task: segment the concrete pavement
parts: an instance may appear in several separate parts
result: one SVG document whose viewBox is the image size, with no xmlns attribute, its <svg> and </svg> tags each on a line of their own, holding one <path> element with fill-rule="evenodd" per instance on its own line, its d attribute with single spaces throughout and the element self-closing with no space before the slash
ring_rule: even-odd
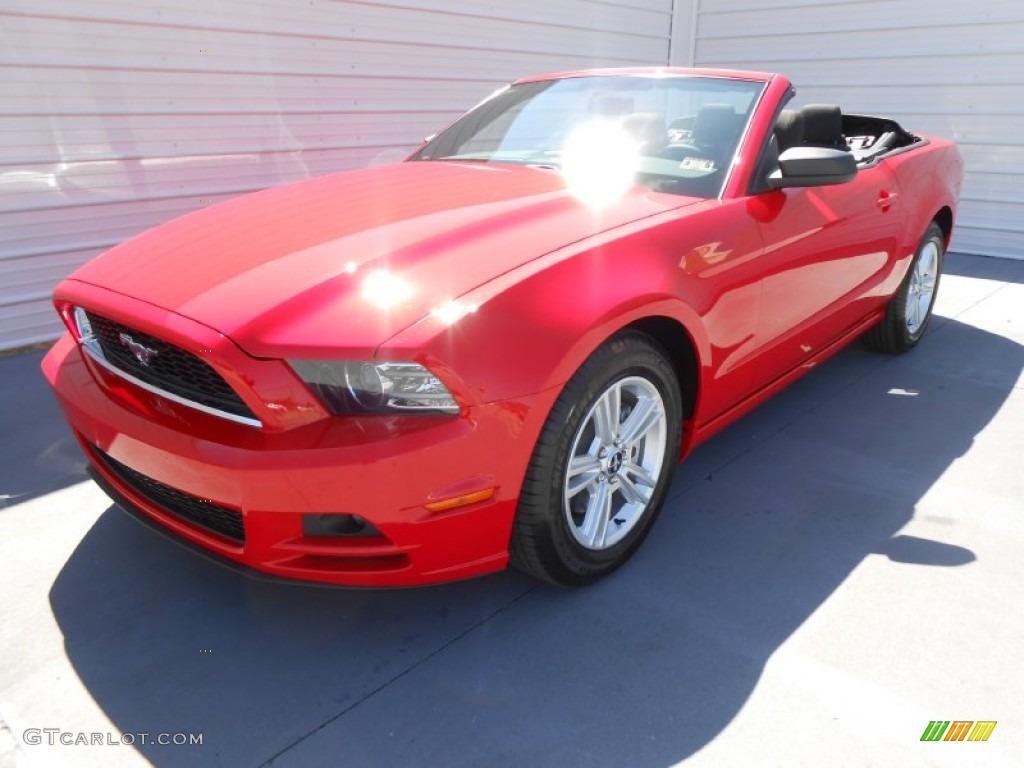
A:
<svg viewBox="0 0 1024 768">
<path fill-rule="evenodd" d="M 11 766 L 633 766 L 1008 766 L 1024 764 L 1024 610 L 1024 464 L 1024 263 L 951 255 L 941 289 L 936 321 L 918 350 L 894 359 L 851 347 L 703 447 L 678 470 L 667 507 L 647 543 L 628 566 L 593 588 L 571 591 L 541 586 L 513 572 L 437 588 L 382 592 L 283 586 L 248 580 L 180 549 L 121 513 L 83 474 L 83 463 L 38 372 L 38 352 L 0 360 L 0 608 L 0 766 Z M 44 727 L 72 734 L 203 734 L 199 747 L 152 744 L 69 746 L 27 743 Z M 998 720 L 989 742 L 920 742 L 930 720 Z"/>
</svg>

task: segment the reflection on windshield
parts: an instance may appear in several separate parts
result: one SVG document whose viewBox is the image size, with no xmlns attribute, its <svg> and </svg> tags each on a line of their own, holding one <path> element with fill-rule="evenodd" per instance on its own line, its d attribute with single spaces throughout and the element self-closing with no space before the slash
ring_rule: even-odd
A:
<svg viewBox="0 0 1024 768">
<path fill-rule="evenodd" d="M 638 170 L 639 156 L 636 145 L 626 131 L 612 123 L 590 121 L 578 125 L 567 138 L 561 156 L 561 169 L 568 188 L 573 195 L 592 208 L 599 209 L 612 205 L 626 193 L 632 184 Z"/>
<path fill-rule="evenodd" d="M 718 196 L 743 130 L 764 84 L 745 80 L 684 76 L 602 75 L 531 82 L 507 88 L 479 105 L 442 133 L 432 139 L 411 159 L 519 164 L 562 170 L 570 187 L 591 204 L 606 205 L 634 181 L 657 191 L 702 197 Z"/>
</svg>

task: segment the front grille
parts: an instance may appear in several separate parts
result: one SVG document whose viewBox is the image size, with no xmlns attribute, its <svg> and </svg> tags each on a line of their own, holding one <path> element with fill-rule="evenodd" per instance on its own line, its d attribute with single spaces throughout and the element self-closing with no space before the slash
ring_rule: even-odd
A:
<svg viewBox="0 0 1024 768">
<path fill-rule="evenodd" d="M 241 513 L 172 488 L 122 464 L 94 446 L 93 451 L 107 469 L 133 491 L 165 512 L 239 544 L 245 544 L 245 531 Z"/>
<path fill-rule="evenodd" d="M 151 386 L 191 402 L 219 411 L 255 420 L 253 412 L 215 369 L 199 357 L 170 343 L 88 311 L 87 316 L 107 363 Z M 145 363 L 131 350 L 130 345 L 141 345 L 149 356 Z"/>
</svg>

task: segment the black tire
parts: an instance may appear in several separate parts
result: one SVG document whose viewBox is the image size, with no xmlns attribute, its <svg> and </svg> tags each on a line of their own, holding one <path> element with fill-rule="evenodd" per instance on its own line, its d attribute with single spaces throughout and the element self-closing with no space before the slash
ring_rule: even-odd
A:
<svg viewBox="0 0 1024 768">
<path fill-rule="evenodd" d="M 624 332 L 601 345 L 571 378 L 552 409 L 532 455 L 520 497 L 510 545 L 511 565 L 545 582 L 566 586 L 589 584 L 622 565 L 640 545 L 660 511 L 679 456 L 683 405 L 678 380 L 665 352 L 653 339 L 637 332 Z M 619 402 L 616 427 L 602 430 L 613 418 L 600 416 L 598 403 Z M 599 439 L 599 430 L 622 438 L 612 443 Z M 593 520 L 607 520 L 600 535 L 595 530 Z M 581 470 L 581 462 L 594 462 L 602 468 Z M 593 546 L 586 546 L 581 540 L 593 533 Z M 575 457 L 574 474 L 569 476 L 570 458 Z M 642 440 L 625 440 L 633 434 L 643 434 Z M 653 423 L 641 433 L 640 424 Z M 578 489 L 568 484 L 575 477 Z M 604 516 L 602 501 L 608 506 Z M 664 420 L 658 414 L 659 403 Z"/>
<path fill-rule="evenodd" d="M 916 251 L 900 288 L 890 301 L 884 318 L 864 335 L 864 342 L 871 348 L 884 353 L 896 354 L 905 352 L 917 345 L 924 334 L 929 324 L 942 273 L 944 257 L 945 237 L 937 223 L 931 222 Z M 914 307 L 915 293 L 920 288 L 918 274 L 923 259 L 930 259 L 933 255 L 935 260 L 935 270 L 933 288 L 925 310 L 918 305 L 919 317 L 914 323 L 908 317 L 908 306 Z"/>
</svg>

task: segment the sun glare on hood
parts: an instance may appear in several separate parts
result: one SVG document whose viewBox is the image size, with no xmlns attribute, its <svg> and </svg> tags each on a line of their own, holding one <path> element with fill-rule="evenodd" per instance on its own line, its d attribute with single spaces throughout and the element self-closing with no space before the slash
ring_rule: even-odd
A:
<svg viewBox="0 0 1024 768">
<path fill-rule="evenodd" d="M 469 304 L 454 300 L 446 303 L 434 309 L 431 314 L 446 325 L 452 325 L 465 316 L 476 311 L 478 307 L 474 304 Z"/>
<path fill-rule="evenodd" d="M 621 199 L 632 184 L 636 173 L 638 161 L 638 149 L 636 141 L 630 137 L 619 124 L 600 120 L 581 124 L 567 137 L 562 154 L 562 172 L 570 192 L 589 207 L 596 209 L 606 208 Z"/>
<path fill-rule="evenodd" d="M 402 304 L 414 293 L 411 285 L 399 276 L 385 270 L 376 270 L 367 275 L 362 285 L 361 294 L 364 299 L 378 308 L 386 310 Z"/>
</svg>

